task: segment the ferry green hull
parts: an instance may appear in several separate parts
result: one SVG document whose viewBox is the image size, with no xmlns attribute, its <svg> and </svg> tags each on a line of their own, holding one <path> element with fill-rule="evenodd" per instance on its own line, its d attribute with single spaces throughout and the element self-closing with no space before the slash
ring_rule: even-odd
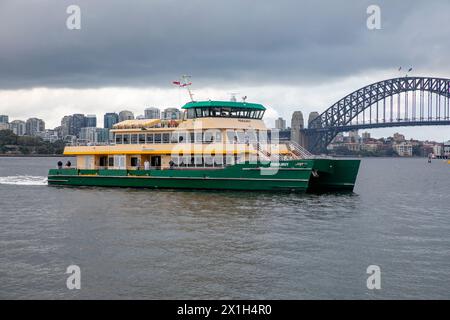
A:
<svg viewBox="0 0 450 320">
<path fill-rule="evenodd" d="M 52 169 L 48 172 L 48 185 L 71 186 L 126 187 L 141 188 L 200 189 L 266 191 L 297 191 L 301 192 L 352 191 L 354 187 L 359 168 L 360 160 L 314 159 L 307 159 L 303 160 L 296 160 L 282 161 L 278 164 L 238 164 L 219 169 L 201 169 L 195 168 L 156 170 L 124 170 L 114 169 L 102 170 Z"/>
</svg>

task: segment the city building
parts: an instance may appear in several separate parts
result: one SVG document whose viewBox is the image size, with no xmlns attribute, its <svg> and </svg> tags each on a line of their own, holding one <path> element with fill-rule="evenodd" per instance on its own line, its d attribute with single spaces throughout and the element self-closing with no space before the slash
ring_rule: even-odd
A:
<svg viewBox="0 0 450 320">
<path fill-rule="evenodd" d="M 393 136 L 393 140 L 396 142 L 401 142 L 405 141 L 405 137 L 404 135 L 399 133 L 395 133 Z"/>
<path fill-rule="evenodd" d="M 106 113 L 104 116 L 104 128 L 108 129 L 112 129 L 113 125 L 119 122 L 119 115 L 116 113 Z"/>
<path fill-rule="evenodd" d="M 176 120 L 181 119 L 181 112 L 179 109 L 175 108 L 167 108 L 163 110 L 161 114 L 161 119 L 166 120 Z"/>
<path fill-rule="evenodd" d="M 394 150 L 399 156 L 404 157 L 411 157 L 413 154 L 413 147 L 411 143 L 406 141 L 401 141 L 403 142 L 397 142 L 392 145 L 392 146 Z"/>
<path fill-rule="evenodd" d="M 104 144 L 108 142 L 109 140 L 109 129 L 105 128 L 86 127 L 82 128 L 81 127 L 78 143 L 83 144 Z"/>
<path fill-rule="evenodd" d="M 9 116 L 7 115 L 0 115 L 0 124 L 8 124 L 9 122 Z"/>
<path fill-rule="evenodd" d="M 119 113 L 119 122 L 125 121 L 128 120 L 134 120 L 134 114 L 130 111 L 124 110 Z"/>
<path fill-rule="evenodd" d="M 18 136 L 24 136 L 26 133 L 26 124 L 24 121 L 20 120 L 15 120 L 10 123 L 10 128 L 13 132 L 15 134 Z"/>
<path fill-rule="evenodd" d="M 88 127 L 97 127 L 97 119 L 96 115 L 86 115 L 85 126 Z"/>
<path fill-rule="evenodd" d="M 144 110 L 144 113 L 145 119 L 160 119 L 160 109 L 158 108 L 153 107 L 149 107 Z"/>
<path fill-rule="evenodd" d="M 367 140 L 371 138 L 371 136 L 369 132 L 363 132 L 362 134 L 362 138 L 363 140 Z"/>
<path fill-rule="evenodd" d="M 44 132 L 45 130 L 45 123 L 43 120 L 36 118 L 29 118 L 26 122 L 26 135 L 32 136 L 36 136 L 38 132 Z"/>
<path fill-rule="evenodd" d="M 285 130 L 286 128 L 286 120 L 282 119 L 284 118 L 279 117 L 279 118 L 275 120 L 275 128 L 279 130 Z"/>
<path fill-rule="evenodd" d="M 73 116 L 69 115 L 68 116 L 64 116 L 61 121 L 61 129 L 60 133 L 62 137 L 65 137 L 70 135 L 74 136 L 75 135 L 73 129 Z"/>
<path fill-rule="evenodd" d="M 36 136 L 40 137 L 45 141 L 53 143 L 54 142 L 60 139 L 59 138 L 57 131 L 53 129 L 46 129 L 46 130 L 39 132 L 36 133 Z"/>
<path fill-rule="evenodd" d="M 7 123 L 0 123 L 0 130 L 8 130 L 10 129 L 10 125 Z"/>
<path fill-rule="evenodd" d="M 72 130 L 72 131 L 70 134 L 77 136 L 78 138 L 81 130 L 81 128 L 87 127 L 86 126 L 86 118 L 84 114 L 73 114 L 72 117 L 73 117 Z"/>
</svg>

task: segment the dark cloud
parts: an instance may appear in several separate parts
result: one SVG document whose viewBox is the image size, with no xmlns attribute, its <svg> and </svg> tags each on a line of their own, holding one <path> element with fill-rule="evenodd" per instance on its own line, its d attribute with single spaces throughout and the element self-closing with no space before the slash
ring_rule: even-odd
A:
<svg viewBox="0 0 450 320">
<path fill-rule="evenodd" d="M 429 2 L 421 1 L 377 1 L 382 10 L 382 30 L 370 31 L 366 28 L 366 9 L 373 1 L 358 0 L 338 1 L 308 1 L 200 0 L 178 1 L 171 0 L 131 1 L 114 0 L 46 1 L 0 0 L 0 88 L 54 87 L 165 86 L 182 72 L 194 75 L 197 83 L 204 84 L 209 82 L 234 81 L 258 83 L 303 82 L 310 81 L 317 82 L 373 70 L 395 68 L 401 65 L 412 65 L 416 68 L 433 72 L 448 67 L 446 61 L 450 46 L 449 39 L 450 3 L 446 0 Z M 82 13 L 82 29 L 77 32 L 66 29 L 66 7 L 71 4 L 80 5 Z"/>
</svg>

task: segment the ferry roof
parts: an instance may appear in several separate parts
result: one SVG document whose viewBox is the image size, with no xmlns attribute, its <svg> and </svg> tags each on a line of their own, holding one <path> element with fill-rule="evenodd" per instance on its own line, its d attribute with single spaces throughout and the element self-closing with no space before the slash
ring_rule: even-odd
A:
<svg viewBox="0 0 450 320">
<path fill-rule="evenodd" d="M 227 101 L 214 101 L 208 100 L 210 101 L 196 101 L 187 103 L 181 108 L 184 109 L 199 108 L 220 107 L 241 108 L 259 110 L 266 110 L 266 109 L 263 105 L 254 103 L 241 102 Z"/>
</svg>

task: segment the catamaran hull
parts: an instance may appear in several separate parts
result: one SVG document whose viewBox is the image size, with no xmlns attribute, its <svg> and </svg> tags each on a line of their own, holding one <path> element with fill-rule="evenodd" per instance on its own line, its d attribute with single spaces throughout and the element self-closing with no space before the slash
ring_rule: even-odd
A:
<svg viewBox="0 0 450 320">
<path fill-rule="evenodd" d="M 70 186 L 121 187 L 144 188 L 195 189 L 266 191 L 283 191 L 300 192 L 353 191 L 359 167 L 360 160 L 314 159 L 306 160 L 298 160 L 282 161 L 278 164 L 238 164 L 220 169 L 185 169 L 163 170 L 118 170 L 114 169 L 102 170 L 56 169 L 49 170 L 48 185 Z"/>
</svg>

